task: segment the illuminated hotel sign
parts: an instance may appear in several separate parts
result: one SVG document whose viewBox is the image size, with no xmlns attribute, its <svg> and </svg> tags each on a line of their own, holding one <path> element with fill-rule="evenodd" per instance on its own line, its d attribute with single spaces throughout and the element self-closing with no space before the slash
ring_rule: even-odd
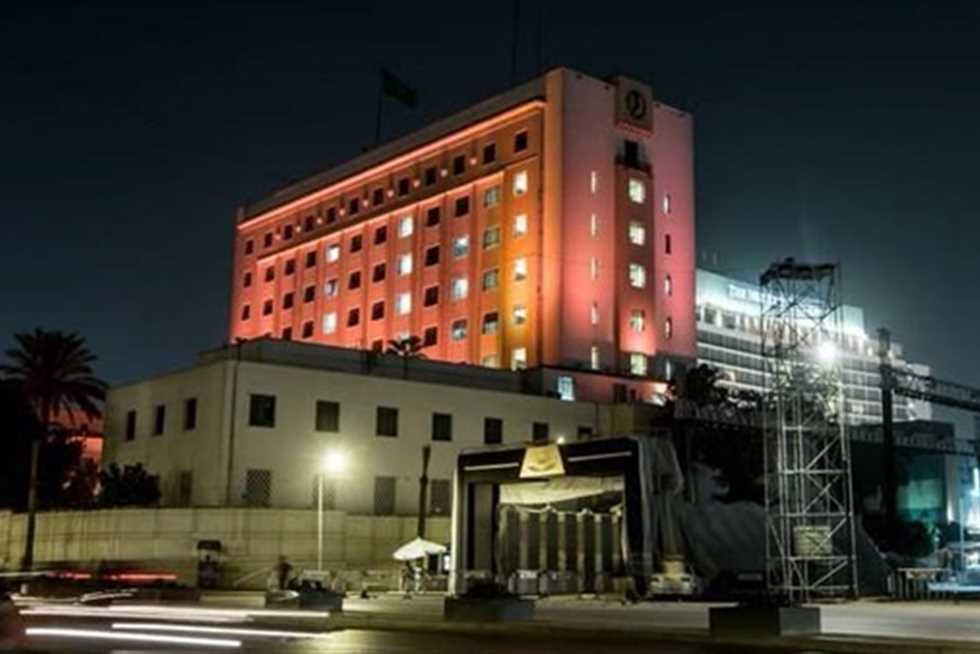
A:
<svg viewBox="0 0 980 654">
<path fill-rule="evenodd" d="M 649 132 L 653 132 L 653 117 L 651 92 L 648 86 L 637 81 L 624 77 L 617 77 L 616 82 L 616 122 L 621 125 Z"/>
</svg>

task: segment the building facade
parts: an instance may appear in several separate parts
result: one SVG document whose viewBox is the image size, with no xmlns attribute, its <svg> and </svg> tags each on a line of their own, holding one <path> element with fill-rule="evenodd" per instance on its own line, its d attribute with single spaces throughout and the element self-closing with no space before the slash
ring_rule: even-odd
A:
<svg viewBox="0 0 980 654">
<path fill-rule="evenodd" d="M 765 390 L 765 379 L 761 356 L 760 291 L 757 285 L 699 268 L 697 272 L 697 288 L 696 305 L 698 362 L 718 367 L 724 374 L 721 384 L 730 388 L 761 392 Z M 868 335 L 865 329 L 863 311 L 860 307 L 845 305 L 843 309 L 843 340 L 838 346 L 843 365 L 843 376 L 847 418 L 851 424 L 881 423 L 881 399 L 879 365 L 876 340 Z M 929 403 L 895 396 L 893 409 L 895 421 L 932 420 L 932 409 Z M 893 342 L 891 352 L 892 365 L 923 375 L 930 374 L 927 366 L 906 362 L 900 345 Z"/>
<path fill-rule="evenodd" d="M 654 101 L 649 86 L 622 76 L 608 81 L 561 68 L 240 209 L 236 221 L 229 341 L 270 337 L 360 349 L 382 349 L 388 340 L 419 336 L 427 358 L 507 369 L 555 366 L 642 377 L 669 377 L 674 367 L 695 358 L 693 140 L 692 116 Z"/>
</svg>

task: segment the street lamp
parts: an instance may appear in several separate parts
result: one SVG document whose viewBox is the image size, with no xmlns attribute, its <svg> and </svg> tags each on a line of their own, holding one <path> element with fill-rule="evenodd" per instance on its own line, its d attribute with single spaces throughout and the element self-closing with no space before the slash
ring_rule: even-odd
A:
<svg viewBox="0 0 980 654">
<path fill-rule="evenodd" d="M 320 463 L 320 469 L 318 477 L 317 534 L 317 570 L 322 572 L 323 566 L 323 498 L 324 478 L 328 473 L 336 475 L 342 472 L 346 466 L 346 458 L 342 452 L 336 451 L 332 451 L 325 454 Z"/>
</svg>

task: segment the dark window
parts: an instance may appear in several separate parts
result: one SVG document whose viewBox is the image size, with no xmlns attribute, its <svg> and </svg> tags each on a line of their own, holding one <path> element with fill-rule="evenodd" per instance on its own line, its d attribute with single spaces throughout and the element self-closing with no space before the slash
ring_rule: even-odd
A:
<svg viewBox="0 0 980 654">
<path fill-rule="evenodd" d="M 430 497 L 429 512 L 433 515 L 449 515 L 451 511 L 451 482 L 447 479 L 433 479 L 430 483 Z"/>
<path fill-rule="evenodd" d="M 290 275 L 294 274 L 295 270 L 295 260 L 291 259 L 285 262 L 284 271 L 284 275 Z"/>
<path fill-rule="evenodd" d="M 294 230 L 293 226 L 291 225 L 286 225 L 283 229 L 283 236 L 284 240 L 288 240 L 292 238 Z"/>
<path fill-rule="evenodd" d="M 437 441 L 452 441 L 452 414 L 433 413 L 432 418 L 432 440 Z"/>
<path fill-rule="evenodd" d="M 453 158 L 452 166 L 453 174 L 456 175 L 462 174 L 465 170 L 465 155 L 459 155 Z"/>
<path fill-rule="evenodd" d="M 382 516 L 394 514 L 396 505 L 396 478 L 391 477 L 375 476 L 374 501 L 374 514 Z"/>
<path fill-rule="evenodd" d="M 665 253 L 667 254 L 671 254 L 671 238 L 670 234 L 666 234 L 668 235 L 665 235 Z"/>
<path fill-rule="evenodd" d="M 532 437 L 533 442 L 538 443 L 547 442 L 549 439 L 549 424 L 542 422 L 533 422 Z"/>
<path fill-rule="evenodd" d="M 483 152 L 483 163 L 488 164 L 494 162 L 496 157 L 496 151 L 495 144 L 490 144 L 484 145 Z"/>
<path fill-rule="evenodd" d="M 384 280 L 386 275 L 386 263 L 379 263 L 373 267 L 372 280 L 374 282 L 380 282 Z"/>
<path fill-rule="evenodd" d="M 379 205 L 383 203 L 383 195 L 384 197 L 383 189 L 375 189 L 372 194 L 372 202 L 375 206 Z"/>
<path fill-rule="evenodd" d="M 332 223 L 336 221 L 336 210 L 333 206 L 327 209 L 327 222 Z"/>
<path fill-rule="evenodd" d="M 359 209 L 359 202 L 357 198 L 352 198 L 354 199 L 349 200 L 348 206 L 349 212 L 352 215 L 356 214 Z"/>
<path fill-rule="evenodd" d="M 514 144 L 514 152 L 520 152 L 528 148 L 528 134 L 525 130 L 515 135 Z"/>
<path fill-rule="evenodd" d="M 313 231 L 315 223 L 314 217 L 311 215 L 305 218 L 304 223 L 304 229 L 307 231 Z"/>
<path fill-rule="evenodd" d="M 384 309 L 385 305 L 383 301 L 373 303 L 371 310 L 371 321 L 380 320 L 384 318 Z"/>
<path fill-rule="evenodd" d="M 293 291 L 288 293 L 283 296 L 282 309 L 289 309 L 293 307 L 294 301 L 294 295 Z"/>
<path fill-rule="evenodd" d="M 432 207 L 427 210 L 426 219 L 426 226 L 430 226 L 429 227 L 438 225 L 440 221 L 440 207 Z"/>
<path fill-rule="evenodd" d="M 304 288 L 304 295 L 303 297 L 304 303 L 308 303 L 314 301 L 315 297 L 315 293 L 316 287 L 311 285 Z"/>
<path fill-rule="evenodd" d="M 579 426 L 577 429 L 577 435 L 579 440 L 587 440 L 592 438 L 594 434 L 592 426 Z"/>
<path fill-rule="evenodd" d="M 292 340 L 292 327 L 286 327 L 282 329 L 281 335 L 281 339 L 287 341 Z"/>
<path fill-rule="evenodd" d="M 271 233 L 266 233 L 264 236 L 263 241 L 264 247 L 267 248 L 272 247 L 273 237 Z"/>
<path fill-rule="evenodd" d="M 384 339 L 377 339 L 371 342 L 371 348 L 372 352 L 381 353 L 384 349 Z"/>
<path fill-rule="evenodd" d="M 250 395 L 249 414 L 249 425 L 260 427 L 275 427 L 276 397 L 271 395 L 253 394 Z"/>
<path fill-rule="evenodd" d="M 270 507 L 271 493 L 272 474 L 270 470 L 264 469 L 250 469 L 246 471 L 245 490 L 243 499 L 246 506 L 255 507 Z"/>
<path fill-rule="evenodd" d="M 382 226 L 375 230 L 374 237 L 374 244 L 379 245 L 385 243 L 387 239 L 387 226 Z"/>
<path fill-rule="evenodd" d="M 265 282 L 269 282 L 273 281 L 275 276 L 275 272 L 274 268 L 270 267 L 265 270 Z"/>
<path fill-rule="evenodd" d="M 247 287 L 251 286 L 252 278 L 252 273 L 250 272 L 246 272 L 244 276 L 243 283 L 243 287 Z"/>
<path fill-rule="evenodd" d="M 437 179 L 437 171 L 436 167 L 428 167 L 424 173 L 425 185 L 430 186 L 436 183 Z"/>
<path fill-rule="evenodd" d="M 263 304 L 263 312 L 262 310 L 263 315 L 268 315 L 272 314 L 273 310 L 273 302 L 270 298 L 270 300 L 265 300 Z"/>
<path fill-rule="evenodd" d="M 425 265 L 430 266 L 435 265 L 439 263 L 439 245 L 428 248 L 425 253 Z"/>
<path fill-rule="evenodd" d="M 501 418 L 485 417 L 484 422 L 484 444 L 498 444 L 502 443 L 503 437 L 503 422 Z"/>
<path fill-rule="evenodd" d="M 154 413 L 154 419 L 153 436 L 161 435 L 164 433 L 165 423 L 165 405 L 156 405 Z"/>
<path fill-rule="evenodd" d="M 362 235 L 357 235 L 352 237 L 350 247 L 350 252 L 353 253 L 359 252 L 362 248 Z"/>
<path fill-rule="evenodd" d="M 351 273 L 349 277 L 348 288 L 352 290 L 360 288 L 361 282 L 361 275 L 360 271 L 356 271 Z"/>
<path fill-rule="evenodd" d="M 307 268 L 315 267 L 317 260 L 317 255 L 316 251 L 312 251 L 307 253 L 306 258 L 306 262 L 305 264 Z"/>
<path fill-rule="evenodd" d="M 481 330 L 484 335 L 489 335 L 497 333 L 498 323 L 498 312 L 491 312 L 484 315 Z"/>
<path fill-rule="evenodd" d="M 464 195 L 463 197 L 457 198 L 455 202 L 455 216 L 458 217 L 466 215 L 469 211 L 469 197 Z"/>
<path fill-rule="evenodd" d="M 313 335 L 313 321 L 307 321 L 303 323 L 301 335 L 302 338 L 311 338 Z"/>
<path fill-rule="evenodd" d="M 434 326 L 425 329 L 423 333 L 423 347 L 428 347 L 433 346 L 437 344 L 438 336 L 438 328 Z"/>
<path fill-rule="evenodd" d="M 352 308 L 348 313 L 347 327 L 357 326 L 359 324 L 360 318 L 359 308 Z"/>
<path fill-rule="evenodd" d="M 126 415 L 125 436 L 125 440 L 130 441 L 135 440 L 136 426 L 136 411 L 128 411 Z"/>
<path fill-rule="evenodd" d="M 398 437 L 398 408 L 384 407 L 378 406 L 376 412 L 376 432 L 377 436 Z"/>
<path fill-rule="evenodd" d="M 250 239 L 245 242 L 244 251 L 244 255 L 249 255 L 253 253 L 254 249 L 254 241 Z"/>
<path fill-rule="evenodd" d="M 241 320 L 244 321 L 248 320 L 250 316 L 250 306 L 246 303 L 242 308 L 241 316 Z"/>
<path fill-rule="evenodd" d="M 187 398 L 184 403 L 184 431 L 190 431 L 196 429 L 197 413 L 197 398 Z"/>
<path fill-rule="evenodd" d="M 188 470 L 183 470 L 179 472 L 177 505 L 181 507 L 187 507 L 191 506 L 192 502 L 193 472 Z"/>
<path fill-rule="evenodd" d="M 410 190 L 410 180 L 407 178 L 403 178 L 398 181 L 398 192 L 399 196 L 403 196 L 408 194 Z"/>
<path fill-rule="evenodd" d="M 316 410 L 315 429 L 319 432 L 339 432 L 339 417 L 340 407 L 338 402 L 317 400 L 316 405 Z"/>
<path fill-rule="evenodd" d="M 624 139 L 624 162 L 626 166 L 637 168 L 639 165 L 639 146 L 637 142 L 629 139 Z"/>
<path fill-rule="evenodd" d="M 425 289 L 424 294 L 423 304 L 425 307 L 429 307 L 437 305 L 439 301 L 439 286 L 432 286 Z"/>
</svg>

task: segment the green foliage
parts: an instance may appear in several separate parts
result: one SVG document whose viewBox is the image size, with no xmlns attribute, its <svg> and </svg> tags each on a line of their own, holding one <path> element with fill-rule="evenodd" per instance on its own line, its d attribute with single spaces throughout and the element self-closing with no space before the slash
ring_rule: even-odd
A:
<svg viewBox="0 0 980 654">
<path fill-rule="evenodd" d="M 149 474 L 140 463 L 133 465 L 127 465 L 121 468 L 116 464 L 112 464 L 106 469 L 99 473 L 100 489 L 97 500 L 99 507 L 107 508 L 133 506 L 155 506 L 159 502 L 161 495 L 158 476 Z"/>
<path fill-rule="evenodd" d="M 398 340 L 388 340 L 387 354 L 394 354 L 403 357 L 425 358 L 422 353 L 423 345 L 420 337 L 414 335 Z"/>
</svg>

